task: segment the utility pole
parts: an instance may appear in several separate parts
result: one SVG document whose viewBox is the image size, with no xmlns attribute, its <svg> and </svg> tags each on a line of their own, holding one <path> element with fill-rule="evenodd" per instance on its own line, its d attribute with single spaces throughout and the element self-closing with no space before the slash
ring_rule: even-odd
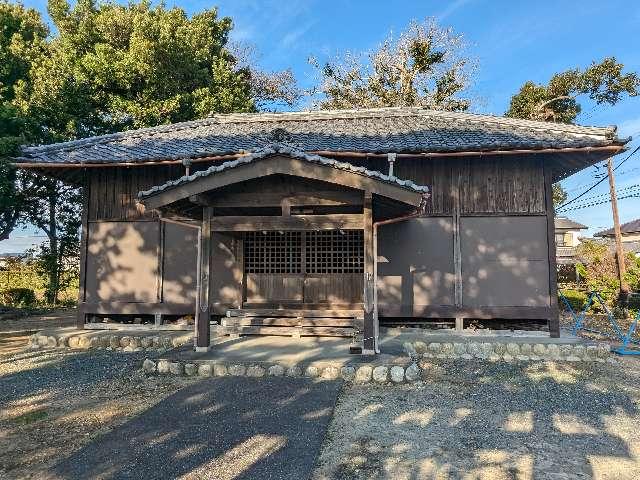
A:
<svg viewBox="0 0 640 480">
<path fill-rule="evenodd" d="M 626 300 L 629 292 L 629 288 L 624 281 L 625 269 L 624 255 L 622 245 L 621 234 L 616 193 L 615 188 L 615 182 L 613 170 L 613 162 L 610 156 L 607 164 L 612 210 L 614 227 L 615 241 L 616 256 L 618 271 L 620 286 L 620 290 L 619 297 L 623 306 L 626 305 Z"/>
</svg>

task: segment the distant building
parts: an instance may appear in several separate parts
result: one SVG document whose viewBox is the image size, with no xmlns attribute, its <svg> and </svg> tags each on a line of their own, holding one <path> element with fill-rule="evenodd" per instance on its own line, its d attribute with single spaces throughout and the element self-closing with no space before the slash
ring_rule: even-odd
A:
<svg viewBox="0 0 640 480">
<path fill-rule="evenodd" d="M 571 265 L 575 264 L 576 247 L 580 244 L 580 237 L 582 230 L 588 229 L 588 227 L 572 220 L 566 217 L 555 217 L 555 232 L 556 256 L 558 265 Z"/>
<path fill-rule="evenodd" d="M 620 226 L 622 244 L 625 251 L 634 253 L 636 256 L 640 256 L 640 219 L 635 219 Z M 600 237 L 613 243 L 615 235 L 613 227 L 599 232 L 594 235 L 596 237 Z"/>
</svg>

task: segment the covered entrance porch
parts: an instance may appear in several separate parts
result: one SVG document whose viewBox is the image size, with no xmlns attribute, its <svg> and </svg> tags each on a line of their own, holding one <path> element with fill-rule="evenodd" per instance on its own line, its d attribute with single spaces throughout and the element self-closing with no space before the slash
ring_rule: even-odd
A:
<svg viewBox="0 0 640 480">
<path fill-rule="evenodd" d="M 345 163 L 299 152 L 288 147 L 274 145 L 235 161 L 218 165 L 140 193 L 139 197 L 145 208 L 156 210 L 164 221 L 186 224 L 198 229 L 198 296 L 196 312 L 196 350 L 209 349 L 211 317 L 220 317 L 226 333 L 236 336 L 241 334 L 349 336 L 354 338 L 364 353 L 375 353 L 378 326 L 375 305 L 375 259 L 374 234 L 375 224 L 421 212 L 428 189 L 406 181 Z"/>
</svg>

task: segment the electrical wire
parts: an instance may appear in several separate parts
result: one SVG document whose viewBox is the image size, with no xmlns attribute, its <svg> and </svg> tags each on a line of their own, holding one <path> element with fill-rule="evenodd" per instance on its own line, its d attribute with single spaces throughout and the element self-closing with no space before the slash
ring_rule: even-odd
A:
<svg viewBox="0 0 640 480">
<path fill-rule="evenodd" d="M 573 211 L 609 203 L 611 202 L 611 198 L 606 200 L 599 201 L 597 202 L 593 202 L 585 204 L 579 204 L 573 207 L 564 209 L 563 212 L 569 211 Z M 617 200 L 621 200 L 631 198 L 640 198 L 640 193 L 631 194 L 618 197 Z"/>
<path fill-rule="evenodd" d="M 608 174 L 582 193 L 581 194 L 566 202 L 562 205 L 557 208 L 559 210 L 564 208 L 568 205 L 583 197 L 606 179 L 608 178 Z M 615 167 L 614 166 L 613 171 L 615 171 L 630 158 L 639 150 L 640 150 L 640 146 L 637 146 L 630 154 Z"/>
</svg>

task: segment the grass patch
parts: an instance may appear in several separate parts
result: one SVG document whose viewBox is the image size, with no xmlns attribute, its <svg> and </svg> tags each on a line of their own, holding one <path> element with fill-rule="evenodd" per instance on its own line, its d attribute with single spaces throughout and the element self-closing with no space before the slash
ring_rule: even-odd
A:
<svg viewBox="0 0 640 480">
<path fill-rule="evenodd" d="M 44 409 L 40 409 L 26 413 L 15 418 L 15 422 L 21 425 L 26 425 L 42 420 L 48 416 L 48 412 Z"/>
</svg>

